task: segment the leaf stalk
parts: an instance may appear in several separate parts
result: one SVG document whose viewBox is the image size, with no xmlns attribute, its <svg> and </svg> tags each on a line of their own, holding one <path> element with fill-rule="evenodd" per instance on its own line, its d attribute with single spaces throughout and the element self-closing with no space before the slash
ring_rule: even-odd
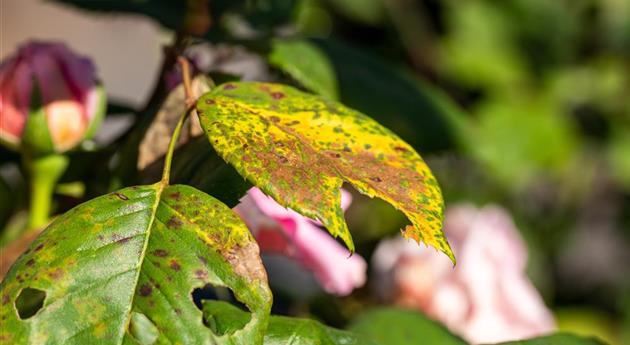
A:
<svg viewBox="0 0 630 345">
<path fill-rule="evenodd" d="M 178 61 L 182 70 L 182 76 L 185 95 L 186 110 L 179 119 L 171 137 L 165 158 L 163 172 L 161 182 L 164 186 L 169 184 L 172 161 L 173 154 L 176 146 L 184 123 L 189 114 L 194 110 L 195 99 L 192 93 L 192 86 L 190 74 L 190 64 L 185 57 L 179 56 Z"/>
</svg>

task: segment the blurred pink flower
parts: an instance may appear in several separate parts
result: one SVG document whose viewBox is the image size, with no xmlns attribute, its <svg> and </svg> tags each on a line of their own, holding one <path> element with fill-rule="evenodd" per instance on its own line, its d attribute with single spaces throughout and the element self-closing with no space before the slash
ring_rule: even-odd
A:
<svg viewBox="0 0 630 345">
<path fill-rule="evenodd" d="M 383 295 L 393 299 L 399 305 L 420 309 L 472 343 L 492 343 L 532 337 L 553 331 L 555 327 L 553 318 L 537 291 L 525 274 L 527 250 L 509 214 L 500 207 L 490 206 L 478 209 L 471 205 L 461 205 L 447 209 L 444 229 L 459 263 L 454 269 L 448 258 L 428 248 L 418 248 L 416 244 L 400 238 L 382 241 L 374 253 L 372 263 Z"/>
<path fill-rule="evenodd" d="M 23 134 L 31 117 L 43 111 L 45 118 L 42 123 L 34 123 L 32 131 L 34 133 L 27 144 L 56 151 L 64 151 L 74 147 L 91 132 L 102 116 L 105 107 L 104 92 L 98 86 L 94 67 L 89 59 L 79 56 L 60 43 L 31 42 L 20 47 L 17 53 L 5 60 L 0 66 L 0 140 L 16 148 L 24 141 Z"/>
<path fill-rule="evenodd" d="M 350 256 L 350 252 L 344 247 L 335 241 L 326 231 L 319 227 L 319 223 L 303 216 L 292 210 L 284 208 L 257 188 L 251 188 L 234 209 L 243 219 L 256 238 L 262 251 L 280 253 L 298 261 L 302 266 L 312 271 L 327 292 L 339 295 L 348 295 L 354 288 L 362 286 L 365 282 L 367 265 L 364 259 L 358 254 Z M 351 202 L 351 195 L 342 189 L 342 208 L 346 209 Z"/>
</svg>

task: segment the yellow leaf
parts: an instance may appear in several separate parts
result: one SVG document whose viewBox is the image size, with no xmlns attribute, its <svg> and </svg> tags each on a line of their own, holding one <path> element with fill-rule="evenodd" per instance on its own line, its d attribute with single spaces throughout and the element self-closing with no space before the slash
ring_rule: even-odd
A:
<svg viewBox="0 0 630 345">
<path fill-rule="evenodd" d="M 403 236 L 433 246 L 446 254 L 455 262 L 451 249 L 442 231 L 443 211 L 443 199 L 437 182 L 428 167 L 411 146 L 372 119 L 339 103 L 299 91 L 289 86 L 254 82 L 225 83 L 201 97 L 197 104 L 201 124 L 215 150 L 241 174 L 281 204 L 291 208 L 305 216 L 321 221 L 331 234 L 342 239 L 352 251 L 354 246 L 340 207 L 340 188 L 344 181 L 351 183 L 358 191 L 371 197 L 379 197 L 403 212 L 413 224 L 403 231 Z"/>
</svg>

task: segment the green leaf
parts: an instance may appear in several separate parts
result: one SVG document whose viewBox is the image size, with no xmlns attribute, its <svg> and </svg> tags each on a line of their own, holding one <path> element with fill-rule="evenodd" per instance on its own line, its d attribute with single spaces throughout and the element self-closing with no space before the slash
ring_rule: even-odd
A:
<svg viewBox="0 0 630 345">
<path fill-rule="evenodd" d="M 182 185 L 166 186 L 159 184 L 132 187 L 88 201 L 56 219 L 19 259 L 0 285 L 2 329 L 0 339 L 6 343 L 90 344 L 155 343 L 210 344 L 260 344 L 267 323 L 271 302 L 271 295 L 257 245 L 238 216 L 215 199 L 191 187 Z M 190 292 L 207 284 L 228 287 L 252 312 L 252 320 L 243 328 L 228 338 L 215 335 L 202 323 L 202 313 L 193 303 Z M 43 307 L 27 320 L 21 320 L 15 302 L 23 290 L 39 290 L 45 293 Z"/>
<path fill-rule="evenodd" d="M 482 164 L 488 172 L 506 187 L 515 190 L 525 188 L 541 176 L 548 176 L 560 181 L 568 182 L 567 173 L 571 171 L 570 167 L 578 153 L 580 143 L 578 135 L 569 118 L 562 116 L 562 108 L 545 97 L 516 96 L 518 97 L 502 97 L 496 100 L 483 102 L 478 105 L 476 122 L 466 138 L 470 142 L 465 148 L 471 156 Z M 584 164 L 580 172 L 586 176 L 588 164 Z"/>
<path fill-rule="evenodd" d="M 287 344 L 296 345 L 310 345 L 314 344 L 323 345 L 376 345 L 375 343 L 351 332 L 336 329 L 328 327 L 314 320 L 279 316 L 271 316 L 268 328 L 264 338 L 264 345 L 283 345 Z M 229 333 L 236 329 L 240 328 L 247 323 L 249 317 L 247 313 L 228 303 L 219 301 L 203 301 L 204 320 L 218 333 Z"/>
<path fill-rule="evenodd" d="M 420 313 L 415 311 L 395 308 L 376 308 L 360 314 L 351 324 L 348 328 L 352 332 L 369 337 L 381 345 L 415 345 L 421 343 L 424 345 L 467 345 L 465 341 L 452 334 L 443 326 Z"/>
<path fill-rule="evenodd" d="M 272 44 L 272 50 L 269 56 L 269 62 L 273 65 L 281 69 L 309 90 L 326 97 L 337 100 L 338 96 L 338 89 L 336 77 L 333 69 L 326 55 L 314 44 L 306 40 L 274 40 Z"/>
<path fill-rule="evenodd" d="M 373 309 L 362 313 L 356 319 L 352 321 L 348 329 L 354 333 L 373 339 L 380 345 L 415 345 L 420 343 L 424 345 L 467 345 L 465 341 L 457 336 L 452 334 L 445 327 L 416 311 L 389 307 L 382 307 Z M 501 343 L 501 345 L 604 345 L 601 341 L 591 338 L 586 338 L 563 333 L 518 341 Z"/>
<path fill-rule="evenodd" d="M 344 104 L 365 113 L 396 133 L 421 153 L 448 149 L 454 145 L 455 134 L 450 121 L 461 116 L 451 100 L 437 89 L 425 83 L 420 82 L 376 57 L 350 46 L 336 41 L 319 39 L 314 41 L 328 57 L 334 68 L 339 85 L 340 101 Z"/>
<path fill-rule="evenodd" d="M 196 106 L 202 126 L 215 150 L 241 174 L 281 204 L 291 208 L 310 218 L 320 220 L 332 235 L 340 237 L 352 251 L 354 246 L 340 207 L 340 188 L 344 181 L 351 183 L 358 191 L 371 197 L 377 196 L 401 210 L 412 221 L 402 235 L 429 244 L 444 252 L 454 261 L 451 250 L 442 232 L 443 202 L 439 186 L 428 167 L 412 147 L 370 118 L 341 104 L 282 85 L 251 82 L 223 84 L 200 98 Z"/>
<path fill-rule="evenodd" d="M 560 333 L 556 334 L 547 336 L 524 340 L 510 342 L 500 343 L 502 345 L 604 345 L 606 344 L 594 338 L 590 338 L 582 337 L 566 333 Z"/>
</svg>

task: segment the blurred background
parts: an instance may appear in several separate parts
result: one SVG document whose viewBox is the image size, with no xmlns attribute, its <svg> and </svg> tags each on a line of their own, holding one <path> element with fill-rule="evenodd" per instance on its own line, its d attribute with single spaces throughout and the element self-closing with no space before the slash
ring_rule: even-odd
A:
<svg viewBox="0 0 630 345">
<path fill-rule="evenodd" d="M 250 13 L 233 11 L 221 1 L 210 1 L 214 24 L 197 53 L 199 68 L 259 80 L 286 80 L 285 74 L 262 62 L 260 42 L 272 37 L 305 37 L 326 55 L 335 73 L 339 101 L 368 114 L 401 136 L 421 153 L 439 180 L 448 207 L 462 202 L 500 205 L 510 213 L 528 248 L 527 274 L 555 316 L 559 329 L 600 336 L 612 344 L 630 344 L 630 1 L 624 0 L 291 0 L 257 1 Z M 3 60 L 28 40 L 60 40 L 77 52 L 93 59 L 111 102 L 120 105 L 115 116 L 109 116 L 95 141 L 105 146 L 123 133 L 134 121 L 133 110 L 144 106 L 159 72 L 163 46 L 174 40 L 172 17 L 178 12 L 168 10 L 151 17 L 130 5 L 123 13 L 101 13 L 79 9 L 103 2 L 4 0 L 0 2 L 0 56 Z M 306 273 L 299 284 L 285 284 L 293 280 L 296 268 L 278 261 L 269 268 L 277 312 L 314 316 L 333 326 L 342 327 L 356 312 L 377 301 L 374 286 L 379 284 L 369 270 L 368 284 L 343 298 L 325 294 Z M 393 236 L 406 224 L 405 218 L 386 203 L 357 196 L 346 215 L 359 252 L 369 262 L 381 238 Z M 20 219 L 27 206 L 18 155 L 1 148 L 0 217 L 4 245 L 18 236 Z M 86 193 L 58 192 L 56 210 L 59 214 L 98 191 L 88 186 L 95 175 L 85 169 L 65 178 L 65 182 L 84 181 Z"/>
</svg>

